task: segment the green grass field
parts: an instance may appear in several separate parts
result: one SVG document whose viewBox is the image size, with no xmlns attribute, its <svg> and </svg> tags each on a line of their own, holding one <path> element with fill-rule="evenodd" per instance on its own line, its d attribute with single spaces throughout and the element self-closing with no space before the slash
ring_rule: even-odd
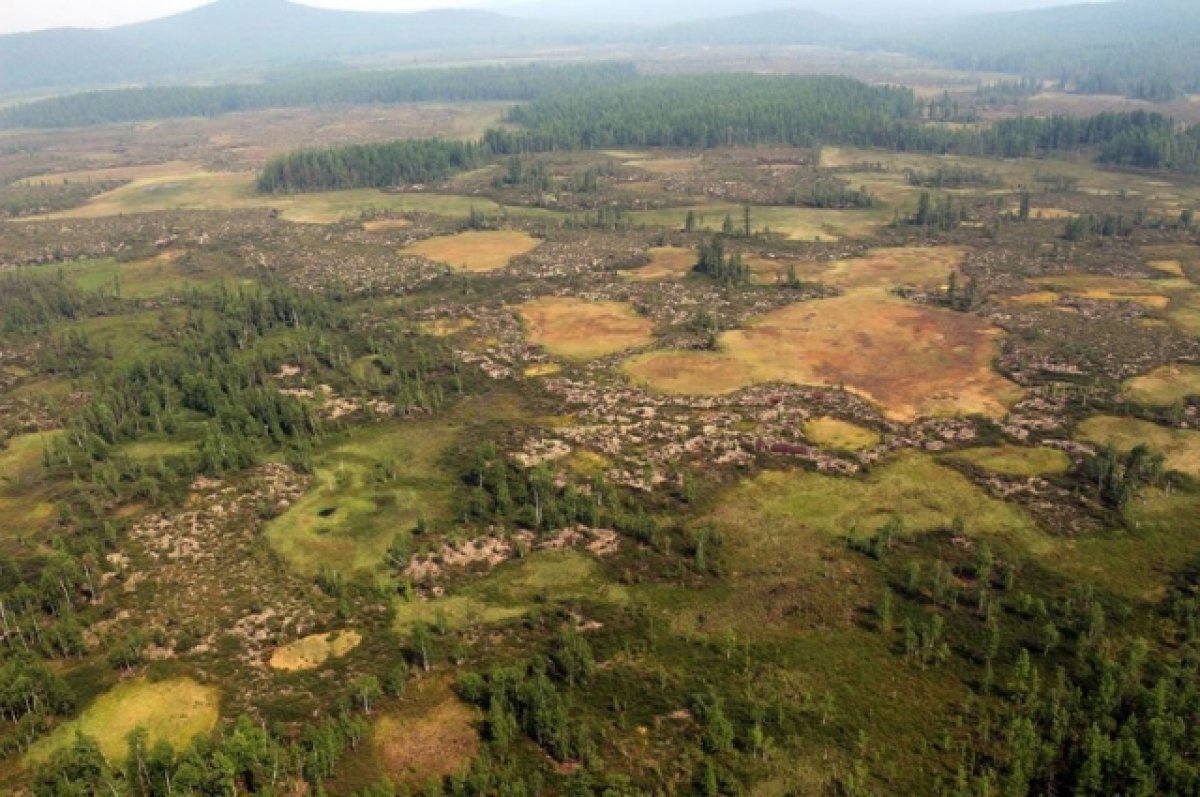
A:
<svg viewBox="0 0 1200 797">
<path fill-rule="evenodd" d="M 457 593 L 429 601 L 402 602 L 397 605 L 394 628 L 405 634 L 419 623 L 442 625 L 452 630 L 505 622 L 523 616 L 536 607 L 578 601 L 622 605 L 629 602 L 630 596 L 626 589 L 609 581 L 603 574 L 595 560 L 583 553 L 572 550 L 547 550 L 503 564 L 491 573 L 463 587 Z"/>
<path fill-rule="evenodd" d="M 186 290 L 213 285 L 218 279 L 200 277 L 181 267 L 176 256 L 160 256 L 146 260 L 133 262 L 119 262 L 113 258 L 106 258 L 55 263 L 30 268 L 29 273 L 59 274 L 83 290 L 92 291 L 105 290 L 112 291 L 124 298 L 136 299 L 157 298 L 169 295 L 178 296 Z"/>
<path fill-rule="evenodd" d="M 1123 386 L 1123 395 L 1130 400 L 1146 404 L 1160 406 L 1168 406 L 1184 400 L 1192 396 L 1200 396 L 1200 366 L 1179 365 L 1181 366 L 1165 366 L 1144 375 L 1127 380 Z"/>
<path fill-rule="evenodd" d="M 0 517 L 4 518 L 0 526 L 0 542 L 25 539 L 41 530 L 54 517 L 53 488 L 43 466 L 43 451 L 62 432 L 48 432 L 20 436 L 10 439 L 4 449 L 0 451 Z"/>
<path fill-rule="evenodd" d="M 1200 476 L 1200 432 L 1167 428 L 1150 422 L 1132 418 L 1112 416 L 1093 416 L 1079 425 L 1076 436 L 1085 442 L 1111 446 L 1121 451 L 1127 451 L 1143 443 L 1166 456 L 1166 467 L 1194 476 Z"/>
<path fill-rule="evenodd" d="M 312 576 L 327 566 L 348 575 L 371 569 L 380 562 L 397 535 L 409 534 L 423 518 L 434 525 L 447 519 L 454 482 L 439 468 L 439 458 L 461 427 L 444 420 L 395 424 L 357 430 L 348 441 L 323 454 L 317 466 L 314 487 L 267 528 L 267 537 L 273 547 L 295 570 Z"/>
<path fill-rule="evenodd" d="M 765 544 L 770 552 L 784 545 L 803 545 L 814 540 L 846 538 L 867 539 L 893 517 L 900 519 L 909 534 L 949 527 L 959 517 L 970 536 L 1000 538 L 1034 551 L 1046 546 L 1047 540 L 1023 512 L 1011 505 L 992 499 L 962 476 L 921 454 L 903 454 L 859 480 L 799 472 L 766 472 L 735 487 L 721 502 L 713 520 L 730 529 L 731 541 L 741 545 Z"/>
<path fill-rule="evenodd" d="M 950 454 L 951 458 L 970 463 L 988 471 L 1009 476 L 1031 477 L 1065 473 L 1071 465 L 1070 458 L 1061 450 L 1043 447 L 1025 447 L 1005 445 L 996 447 L 968 449 Z"/>
<path fill-rule="evenodd" d="M 188 677 L 158 682 L 142 680 L 129 681 L 115 687 L 100 697 L 83 711 L 79 718 L 62 724 L 49 736 L 36 743 L 27 754 L 26 761 L 34 764 L 48 760 L 56 751 L 73 744 L 77 732 L 94 738 L 105 756 L 114 761 L 122 761 L 128 753 L 127 736 L 140 727 L 148 732 L 148 748 L 160 740 L 168 742 L 177 750 L 182 750 L 194 737 L 214 729 L 219 716 L 220 694 L 215 688 L 204 686 Z"/>
</svg>

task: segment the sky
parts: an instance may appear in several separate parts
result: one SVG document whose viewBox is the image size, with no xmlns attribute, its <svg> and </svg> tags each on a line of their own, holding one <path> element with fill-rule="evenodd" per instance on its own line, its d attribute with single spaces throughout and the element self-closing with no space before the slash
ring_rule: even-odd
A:
<svg viewBox="0 0 1200 797">
<path fill-rule="evenodd" d="M 0 0 L 0 33 L 28 31 L 56 27 L 110 27 L 174 14 L 207 4 L 210 0 Z M 305 4 L 323 7 L 375 11 L 413 11 L 431 8 L 479 5 L 486 3 L 470 0 L 306 0 Z"/>
<path fill-rule="evenodd" d="M 56 27 L 110 27 L 170 15 L 203 5 L 210 0 L 0 0 L 0 33 L 20 32 Z M 520 5 L 521 0 L 304 0 L 304 4 L 330 8 L 401 12 L 458 6 L 499 8 Z M 924 0 L 923 7 L 956 12 L 979 11 L 1000 7 L 1011 8 L 1061 4 L 1071 0 Z M 794 0 L 781 0 L 780 5 L 810 5 L 815 8 L 827 7 L 832 0 L 814 0 L 810 3 Z M 841 2 L 833 2 L 833 8 L 841 7 Z M 596 0 L 602 6 L 604 0 Z"/>
</svg>

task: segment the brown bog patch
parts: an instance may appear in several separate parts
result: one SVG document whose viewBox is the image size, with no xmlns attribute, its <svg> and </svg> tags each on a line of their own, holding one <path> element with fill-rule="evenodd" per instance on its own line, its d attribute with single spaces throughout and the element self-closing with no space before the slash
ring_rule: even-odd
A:
<svg viewBox="0 0 1200 797">
<path fill-rule="evenodd" d="M 750 383 L 783 382 L 843 387 L 878 403 L 888 416 L 902 421 L 929 414 L 980 413 L 1000 418 L 1022 392 L 991 369 L 998 330 L 971 315 L 911 304 L 879 291 L 855 291 L 841 297 L 791 305 L 760 318 L 745 330 L 728 332 L 720 338 L 727 354 L 719 356 L 674 352 L 656 353 L 632 360 L 626 368 L 636 378 L 659 390 L 703 394 L 727 392 Z"/>
<path fill-rule="evenodd" d="M 590 359 L 616 353 L 648 343 L 653 331 L 653 323 L 637 314 L 629 304 L 601 301 L 594 302 L 571 298 L 545 297 L 522 305 L 517 309 L 527 325 L 528 339 L 553 354 L 574 359 Z"/>
<path fill-rule="evenodd" d="M 435 237 L 417 243 L 404 249 L 405 253 L 419 255 L 463 271 L 479 273 L 498 270 L 506 267 L 513 258 L 529 253 L 539 246 L 541 241 L 522 232 L 510 231 L 472 231 L 451 236 Z"/>
<path fill-rule="evenodd" d="M 991 370 L 997 331 L 974 316 L 909 304 L 885 295 L 851 294 L 838 298 L 789 306 L 766 316 L 746 330 L 727 333 L 722 340 L 733 356 L 749 365 L 759 381 L 782 381 L 833 386 L 842 385 L 879 403 L 891 417 L 908 420 L 922 414 L 980 413 L 1002 417 L 1008 401 L 1015 399 L 1020 389 Z"/>
<path fill-rule="evenodd" d="M 965 258 L 968 250 L 961 247 L 910 247 L 906 248 L 886 248 L 873 250 L 865 257 L 834 262 L 815 278 L 823 282 L 847 290 L 896 287 L 902 285 L 914 285 L 922 287 L 935 287 L 945 284 L 951 271 L 957 270 Z"/>
<path fill-rule="evenodd" d="M 462 773 L 478 753 L 479 738 L 474 726 L 474 715 L 471 709 L 451 697 L 417 717 L 382 716 L 377 722 L 373 732 L 373 743 L 387 774 L 397 781 L 424 782 L 431 776 L 443 777 Z"/>
<path fill-rule="evenodd" d="M 753 375 L 747 365 L 732 357 L 708 352 L 692 351 L 658 351 L 635 357 L 626 363 L 625 370 L 636 381 L 664 393 L 683 395 L 717 395 L 734 392 L 755 383 Z"/>
<path fill-rule="evenodd" d="M 623 273 L 626 278 L 636 281 L 644 282 L 682 279 L 691 272 L 697 261 L 697 253 L 690 248 L 674 247 L 660 247 L 648 250 L 651 261 L 648 265 Z"/>
</svg>

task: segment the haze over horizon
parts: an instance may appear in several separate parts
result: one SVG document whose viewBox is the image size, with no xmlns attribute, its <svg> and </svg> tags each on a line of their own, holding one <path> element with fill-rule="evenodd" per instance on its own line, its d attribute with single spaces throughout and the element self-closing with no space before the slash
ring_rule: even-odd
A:
<svg viewBox="0 0 1200 797">
<path fill-rule="evenodd" d="M 213 0 L 121 0 L 114 2 L 97 3 L 92 0 L 62 0 L 33 4 L 20 0 L 0 0 L 0 34 L 28 32 L 57 28 L 110 28 L 177 14 L 209 4 Z M 891 15 L 908 13 L 926 16 L 1023 9 L 1075 4 L 1078 0 L 903 0 L 890 3 L 865 3 L 856 11 L 847 11 L 844 5 L 827 0 L 779 0 L 778 7 L 805 8 L 834 16 L 851 17 L 874 13 L 887 7 Z M 338 10 L 399 13 L 451 8 L 477 8 L 519 14 L 524 7 L 537 8 L 539 14 L 554 16 L 558 5 L 570 7 L 563 16 L 591 17 L 603 13 L 598 9 L 591 14 L 587 8 L 580 14 L 581 3 L 528 0 L 304 0 L 303 5 Z"/>
</svg>

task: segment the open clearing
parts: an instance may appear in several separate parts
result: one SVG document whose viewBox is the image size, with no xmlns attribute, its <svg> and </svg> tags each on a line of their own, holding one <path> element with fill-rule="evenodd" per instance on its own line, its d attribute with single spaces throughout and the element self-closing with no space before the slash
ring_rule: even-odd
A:
<svg viewBox="0 0 1200 797">
<path fill-rule="evenodd" d="M 675 175 L 691 173 L 703 164 L 703 156 L 682 158 L 652 158 L 640 157 L 621 164 L 627 167 L 636 168 L 657 175 Z"/>
<path fill-rule="evenodd" d="M 755 376 L 748 365 L 733 357 L 715 352 L 699 351 L 655 351 L 636 356 L 627 361 L 624 366 L 625 372 L 637 382 L 662 393 L 681 395 L 719 395 L 735 392 L 756 383 Z"/>
<path fill-rule="evenodd" d="M 394 629 L 400 633 L 410 633 L 417 624 L 440 626 L 453 630 L 497 624 L 520 618 L 537 607 L 565 602 L 587 601 L 623 605 L 629 601 L 628 591 L 606 579 L 594 558 L 575 550 L 541 550 L 524 558 L 507 562 L 457 594 L 426 601 L 399 602 L 396 606 Z"/>
<path fill-rule="evenodd" d="M 467 595 L 455 595 L 424 601 L 418 600 L 397 604 L 394 625 L 395 630 L 401 633 L 409 633 L 418 625 L 436 626 L 454 630 L 496 624 L 524 616 L 525 608 L 489 605 Z"/>
<path fill-rule="evenodd" d="M 400 718 L 389 715 L 380 718 L 372 732 L 372 740 L 383 763 L 383 772 L 402 782 L 424 782 L 433 777 L 445 777 L 462 773 L 477 754 L 480 741 L 475 726 L 475 711 L 451 697 L 418 718 Z"/>
<path fill-rule="evenodd" d="M 0 540 L 21 539 L 40 530 L 54 515 L 54 505 L 50 495 L 43 463 L 43 450 L 62 432 L 48 432 L 18 436 L 8 440 L 5 448 L 0 451 L 0 516 L 4 517 L 0 529 Z"/>
<path fill-rule="evenodd" d="M 1165 455 L 1167 467 L 1200 478 L 1200 431 L 1170 429 L 1150 422 L 1132 418 L 1111 416 L 1094 416 L 1081 423 L 1077 431 L 1077 437 L 1086 442 L 1098 445 L 1108 445 L 1120 451 L 1127 451 L 1143 443 Z"/>
<path fill-rule="evenodd" d="M 870 537 L 893 518 L 899 518 L 906 533 L 914 534 L 951 527 L 956 517 L 962 520 L 967 535 L 997 537 L 1037 550 L 1050 543 L 1019 508 L 990 497 L 962 475 L 922 454 L 904 454 L 862 478 L 852 479 L 798 471 L 767 471 L 730 489 L 712 519 L 728 531 L 728 547 L 745 551 L 741 556 L 759 556 L 764 563 L 778 559 L 781 563 L 795 555 L 785 552 L 790 548 L 801 548 L 813 541 L 834 540 L 847 536 L 862 540 Z"/>
<path fill-rule="evenodd" d="M 435 523 L 446 514 L 453 483 L 437 466 L 438 458 L 459 428 L 443 420 L 365 428 L 353 435 L 350 441 L 325 454 L 317 463 L 314 486 L 289 509 L 269 524 L 265 535 L 277 552 L 298 571 L 312 576 L 329 567 L 348 576 L 376 566 L 398 535 L 408 534 L 422 519 Z"/>
<path fill-rule="evenodd" d="M 769 232 L 781 235 L 789 240 L 834 242 L 842 238 L 868 237 L 890 220 L 890 215 L 878 209 L 860 210 L 818 209 L 774 206 L 754 206 L 751 210 L 751 227 L 757 232 Z M 701 231 L 720 232 L 727 214 L 732 217 L 736 226 L 742 223 L 743 205 L 714 203 L 685 207 L 633 212 L 628 215 L 634 223 L 650 227 L 658 226 L 683 230 L 689 211 L 695 214 L 697 224 L 696 229 Z"/>
<path fill-rule="evenodd" d="M 817 445 L 825 448 L 855 451 L 869 449 L 879 445 L 881 439 L 879 434 L 869 429 L 831 417 L 819 417 L 811 420 L 804 425 L 804 435 Z"/>
<path fill-rule="evenodd" d="M 886 202 L 902 206 L 914 205 L 916 197 L 924 189 L 908 184 L 907 170 L 927 173 L 944 167 L 961 167 L 991 175 L 1000 183 L 992 192 L 1003 194 L 1017 191 L 1023 186 L 1031 186 L 1048 177 L 1061 177 L 1077 181 L 1078 190 L 1095 195 L 1136 197 L 1148 207 L 1163 213 L 1178 214 L 1180 206 L 1195 205 L 1200 198 L 1200 187 L 1191 180 L 1108 170 L 1083 159 L 1036 158 L 1004 159 L 894 152 L 868 149 L 825 147 L 821 150 L 820 166 L 847 170 L 839 175 L 856 187 L 863 185 Z M 861 165 L 861 171 L 852 168 Z"/>
<path fill-rule="evenodd" d="M 48 737 L 35 744 L 28 753 L 29 762 L 47 761 L 56 751 L 73 744 L 77 732 L 93 737 L 106 757 L 114 761 L 123 760 L 128 753 L 127 736 L 136 729 L 143 728 L 148 732 L 147 748 L 151 748 L 161 739 L 180 751 L 196 736 L 208 732 L 215 726 L 219 716 L 219 693 L 215 688 L 204 686 L 188 677 L 152 683 L 143 679 L 119 684 L 87 707 L 79 718 L 62 724 Z"/>
<path fill-rule="evenodd" d="M 1194 291 L 1196 286 L 1186 279 L 1160 279 L 1150 280 L 1126 279 L 1096 275 L 1080 274 L 1036 278 L 1030 281 L 1045 290 L 1098 301 L 1131 301 L 1152 309 L 1163 310 L 1172 302 L 1169 293 L 1181 291 Z"/>
<path fill-rule="evenodd" d="M 406 219 L 376 219 L 370 221 L 364 222 L 362 226 L 364 231 L 370 233 L 381 233 L 411 227 L 411 222 Z"/>
<path fill-rule="evenodd" d="M 543 242 L 523 232 L 509 231 L 472 231 L 450 236 L 430 238 L 406 248 L 405 253 L 419 255 L 433 261 L 443 263 L 461 271 L 472 273 L 483 273 L 505 268 L 512 259 L 530 253 Z"/>
<path fill-rule="evenodd" d="M 553 354 L 571 359 L 592 359 L 617 353 L 645 345 L 651 340 L 654 326 L 649 320 L 637 314 L 631 306 L 623 303 L 602 301 L 588 301 L 572 298 L 545 297 L 522 305 L 516 309 L 526 324 L 528 340 Z"/>
<path fill-rule="evenodd" d="M 966 449 L 952 454 L 951 458 L 970 463 L 985 470 L 1004 475 L 1023 477 L 1032 477 L 1064 473 L 1071 467 L 1071 459 L 1062 450 L 1045 447 L 1024 447 L 1008 445 L 994 447 Z"/>
<path fill-rule="evenodd" d="M 1188 365 L 1171 365 L 1158 368 L 1148 374 L 1127 380 L 1123 387 L 1123 396 L 1130 400 L 1151 405 L 1168 406 L 1184 400 L 1192 396 L 1200 396 L 1200 366 Z"/>
<path fill-rule="evenodd" d="M 198 211 L 276 209 L 282 218 L 299 223 L 329 224 L 360 216 L 364 212 L 421 213 L 464 218 L 474 209 L 491 217 L 504 214 L 552 219 L 557 214 L 536 208 L 505 207 L 486 199 L 453 195 L 424 193 L 395 193 L 366 189 L 287 195 L 259 194 L 256 189 L 257 174 L 250 172 L 214 173 L 185 164 L 171 171 L 137 179 L 126 185 L 93 198 L 80 207 L 44 216 L 31 216 L 26 220 L 78 218 L 101 218 L 119 215 L 177 210 Z M 109 170 L 95 171 L 96 179 L 106 179 Z"/>
<path fill-rule="evenodd" d="M 1194 293 L 1188 296 L 1173 301 L 1168 313 L 1168 318 L 1176 327 L 1187 334 L 1200 337 L 1200 293 Z"/>
<path fill-rule="evenodd" d="M 865 257 L 836 261 L 812 274 L 812 278 L 824 283 L 847 291 L 871 289 L 884 289 L 907 285 L 925 288 L 937 288 L 945 285 L 951 272 L 957 270 L 967 255 L 965 247 L 906 247 L 873 249 Z"/>
<path fill-rule="evenodd" d="M 658 247 L 649 250 L 650 263 L 637 269 L 622 272 L 622 276 L 635 281 L 646 282 L 681 279 L 691 273 L 697 262 L 697 253 L 690 248 L 676 247 Z"/>
<path fill-rule="evenodd" d="M 917 416 L 978 413 L 1000 418 L 1021 394 L 1020 389 L 991 370 L 998 331 L 972 315 L 911 304 L 881 292 L 856 291 L 839 297 L 791 305 L 757 319 L 747 329 L 725 333 L 720 340 L 725 354 L 698 352 L 656 352 L 630 360 L 625 369 L 637 380 L 658 391 L 681 394 L 726 394 L 756 383 L 780 382 L 845 388 L 879 404 L 890 418 L 909 421 Z"/>
<path fill-rule="evenodd" d="M 1200 245 L 1192 244 L 1173 244 L 1171 245 L 1158 245 L 1142 247 L 1140 251 L 1151 267 L 1173 276 L 1186 277 L 1196 283 L 1200 283 Z"/>
<path fill-rule="evenodd" d="M 217 280 L 190 271 L 180 265 L 181 251 L 169 251 L 146 260 L 127 262 L 119 262 L 113 258 L 52 263 L 27 269 L 29 273 L 60 275 L 80 288 L 88 291 L 109 290 L 124 298 L 135 299 L 156 298 L 172 295 L 181 295 L 185 290 L 212 284 Z"/>
<path fill-rule="evenodd" d="M 357 631 L 348 630 L 308 636 L 276 649 L 272 654 L 269 664 L 274 669 L 291 672 L 312 670 L 319 667 L 331 658 L 340 658 L 346 655 L 361 643 L 362 637 Z"/>
</svg>

